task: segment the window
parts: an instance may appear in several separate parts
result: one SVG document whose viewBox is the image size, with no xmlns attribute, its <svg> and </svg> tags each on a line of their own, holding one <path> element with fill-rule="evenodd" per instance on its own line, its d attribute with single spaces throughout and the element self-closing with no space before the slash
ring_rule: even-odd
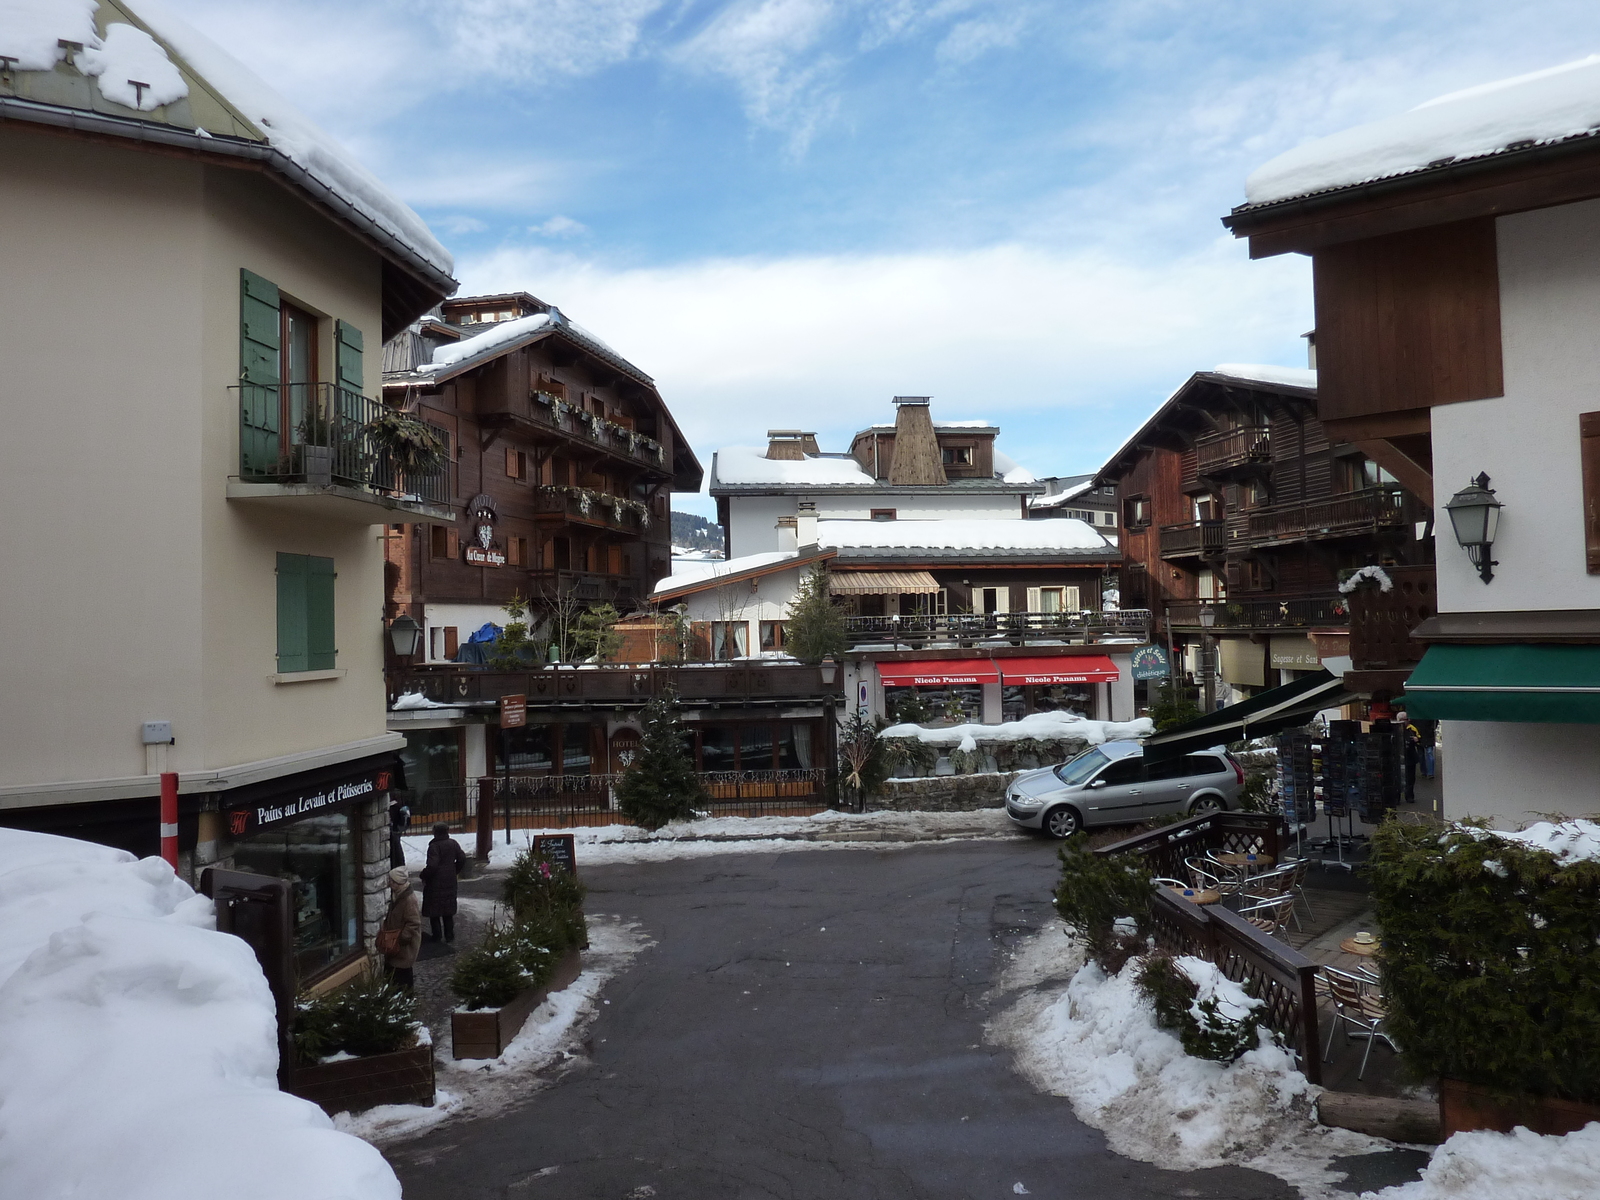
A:
<svg viewBox="0 0 1600 1200">
<path fill-rule="evenodd" d="M 784 647 L 784 637 L 785 623 L 781 621 L 761 621 L 760 626 L 760 649 L 765 652 L 770 651 L 781 651 Z"/>
<path fill-rule="evenodd" d="M 505 472 L 507 477 L 514 480 L 525 481 L 528 476 L 527 458 L 525 452 L 507 446 L 505 452 Z"/>
<path fill-rule="evenodd" d="M 712 659 L 722 661 L 748 656 L 748 622 L 711 622 Z"/>
<path fill-rule="evenodd" d="M 277 663 L 280 674 L 334 669 L 336 660 L 334 587 L 336 576 L 333 559 L 307 555 L 279 553 L 277 557 Z"/>
<path fill-rule="evenodd" d="M 1151 512 L 1150 499 L 1146 497 L 1134 497 L 1124 501 L 1124 525 L 1130 528 L 1140 528 L 1147 527 L 1151 521 Z"/>
<path fill-rule="evenodd" d="M 1245 590 L 1254 591 L 1264 591 L 1269 587 L 1268 578 L 1263 566 L 1259 560 L 1248 559 L 1241 562 L 1240 567 L 1240 577 L 1241 585 Z"/>
<path fill-rule="evenodd" d="M 967 466 L 973 464 L 973 447 L 969 445 L 954 446 L 950 445 L 941 446 L 941 455 L 942 463 L 947 466 Z"/>
<path fill-rule="evenodd" d="M 892 508 L 876 508 L 870 510 L 870 519 L 874 521 L 893 521 L 897 519 L 897 510 Z"/>
<path fill-rule="evenodd" d="M 1097 777 L 1097 782 L 1102 781 L 1111 786 L 1131 784 L 1142 780 L 1144 764 L 1140 756 L 1128 756 L 1113 762 Z"/>
<path fill-rule="evenodd" d="M 1586 573 L 1600 575 L 1600 412 L 1590 412 L 1579 415 L 1579 437 L 1586 552 Z"/>
<path fill-rule="evenodd" d="M 1032 611 L 1043 613 L 1059 613 L 1078 612 L 1080 607 L 1079 588 L 1075 586 L 1048 586 L 1029 590 Z"/>
<path fill-rule="evenodd" d="M 232 856 L 237 869 L 291 882 L 293 954 L 297 976 L 302 982 L 360 948 L 361 909 L 357 878 L 361 863 L 359 831 L 355 827 L 350 809 L 291 822 L 237 839 Z"/>
<path fill-rule="evenodd" d="M 459 638 L 458 627 L 450 626 L 448 627 L 432 627 L 429 632 L 429 658 L 433 660 L 455 661 L 459 648 Z"/>
<path fill-rule="evenodd" d="M 501 729 L 500 734 L 500 748 L 506 771 L 517 773 L 547 773 L 553 768 L 553 726 L 544 724 L 531 724 L 518 728 Z"/>
<path fill-rule="evenodd" d="M 430 525 L 430 554 L 433 559 L 446 560 L 458 557 L 459 549 L 459 536 L 454 526 L 438 525 Z"/>
<path fill-rule="evenodd" d="M 518 537 L 509 537 L 507 541 L 507 555 L 508 565 L 515 566 L 528 566 L 528 544 L 526 538 Z"/>
<path fill-rule="evenodd" d="M 1111 512 L 1106 512 L 1102 514 L 1103 516 L 1103 524 L 1108 527 L 1115 526 L 1115 515 Z"/>
</svg>

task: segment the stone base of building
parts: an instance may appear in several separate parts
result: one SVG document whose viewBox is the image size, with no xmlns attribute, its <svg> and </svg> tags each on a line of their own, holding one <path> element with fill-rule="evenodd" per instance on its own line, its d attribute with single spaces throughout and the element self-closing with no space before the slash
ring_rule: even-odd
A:
<svg viewBox="0 0 1600 1200">
<path fill-rule="evenodd" d="M 987 773 L 886 780 L 880 794 L 868 798 L 868 810 L 951 812 L 1003 808 L 1005 788 L 1021 772 L 993 772 Z"/>
</svg>

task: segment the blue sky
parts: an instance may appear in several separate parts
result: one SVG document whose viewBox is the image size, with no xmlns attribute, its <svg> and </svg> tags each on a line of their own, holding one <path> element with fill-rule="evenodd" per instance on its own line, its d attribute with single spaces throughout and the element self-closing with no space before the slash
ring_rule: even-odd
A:
<svg viewBox="0 0 1600 1200">
<path fill-rule="evenodd" d="M 526 289 L 557 305 L 653 375 L 707 465 L 716 445 L 758 443 L 768 426 L 817 429 L 826 449 L 844 449 L 850 431 L 889 416 L 892 394 L 933 394 L 936 418 L 989 418 L 1002 426 L 1001 447 L 1040 474 L 1090 471 L 1192 371 L 1231 361 L 1302 365 L 1311 312 L 1308 266 L 1301 258 L 1252 262 L 1219 226 L 1252 168 L 1303 140 L 1410 107 L 1436 94 L 1600 52 L 1600 4 L 1578 3 L 1132 0 L 1108 4 L 978 0 L 349 0 L 336 7 L 310 1 L 177 0 L 176 7 L 325 124 L 423 214 L 454 253 L 465 291 Z"/>
</svg>

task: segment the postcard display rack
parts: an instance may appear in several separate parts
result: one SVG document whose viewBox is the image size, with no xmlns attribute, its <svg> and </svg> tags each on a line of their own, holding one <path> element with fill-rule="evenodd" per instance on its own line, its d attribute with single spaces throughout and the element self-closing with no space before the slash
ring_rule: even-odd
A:
<svg viewBox="0 0 1600 1200">
<path fill-rule="evenodd" d="M 1328 823 L 1327 837 L 1309 844 L 1322 851 L 1324 865 L 1350 869 L 1344 854 L 1366 839 L 1355 833 L 1355 817 L 1374 825 L 1398 802 L 1401 790 L 1401 747 L 1399 729 L 1384 721 L 1364 733 L 1358 721 L 1330 721 L 1325 736 L 1299 730 L 1278 736 L 1278 788 L 1285 818 L 1299 839 L 1317 817 L 1319 806 Z"/>
</svg>

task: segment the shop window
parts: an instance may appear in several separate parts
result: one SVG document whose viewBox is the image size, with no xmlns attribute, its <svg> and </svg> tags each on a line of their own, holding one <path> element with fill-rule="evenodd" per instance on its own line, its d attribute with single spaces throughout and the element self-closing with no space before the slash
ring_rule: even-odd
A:
<svg viewBox="0 0 1600 1200">
<path fill-rule="evenodd" d="M 738 727 L 727 725 L 708 725 L 701 729 L 701 770 L 708 772 L 730 772 L 736 769 Z"/>
<path fill-rule="evenodd" d="M 352 812 L 347 810 L 299 820 L 239 838 L 234 844 L 233 863 L 238 870 L 285 880 L 291 884 L 292 922 L 292 951 L 298 977 L 302 982 L 360 949 L 359 839 Z"/>
<path fill-rule="evenodd" d="M 760 647 L 763 652 L 772 652 L 781 651 L 784 647 L 784 637 L 785 623 L 781 621 L 761 621 L 760 626 Z"/>
<path fill-rule="evenodd" d="M 1147 527 L 1151 522 L 1151 503 L 1149 497 L 1132 497 L 1124 502 L 1124 523 L 1125 527 L 1137 529 Z"/>
<path fill-rule="evenodd" d="M 777 765 L 779 770 L 808 770 L 818 765 L 814 750 L 813 727 L 810 723 L 779 722 L 778 727 L 777 754 Z"/>
<path fill-rule="evenodd" d="M 1001 702 L 1001 718 L 1003 722 L 1018 721 L 1028 714 L 1028 700 L 1025 687 L 1018 685 L 1004 685 L 1002 689 Z"/>
<path fill-rule="evenodd" d="M 281 673 L 334 669 L 336 660 L 335 627 L 335 574 L 334 559 L 308 555 L 277 553 L 277 669 Z"/>
<path fill-rule="evenodd" d="M 711 622 L 712 659 L 720 661 L 724 661 L 747 656 L 749 652 L 748 643 L 749 623 L 742 621 L 736 622 Z"/>
<path fill-rule="evenodd" d="M 462 764 L 462 732 L 456 729 L 410 731 L 406 733 L 406 745 L 400 752 L 404 768 L 409 804 L 415 825 L 427 826 L 426 814 L 460 810 L 463 783 Z"/>
<path fill-rule="evenodd" d="M 505 768 L 512 773 L 547 773 L 553 769 L 553 727 L 541 724 L 532 724 L 517 728 L 505 729 L 500 732 L 499 751 Z"/>
<path fill-rule="evenodd" d="M 773 769 L 774 759 L 774 743 L 772 725 L 764 722 L 740 726 L 740 752 L 739 769 L 746 771 L 768 771 Z"/>
<path fill-rule="evenodd" d="M 591 772 L 593 763 L 592 750 L 590 742 L 590 729 L 588 725 L 571 724 L 564 727 L 562 749 L 562 770 L 565 775 L 586 774 Z"/>
</svg>

